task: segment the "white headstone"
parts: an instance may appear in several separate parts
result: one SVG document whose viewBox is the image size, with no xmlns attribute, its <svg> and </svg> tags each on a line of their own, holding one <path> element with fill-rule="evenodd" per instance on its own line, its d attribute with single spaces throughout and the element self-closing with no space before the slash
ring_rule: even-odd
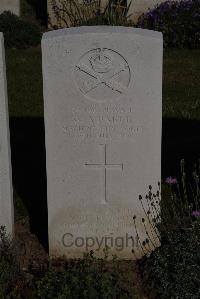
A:
<svg viewBox="0 0 200 299">
<path fill-rule="evenodd" d="M 19 16 L 20 14 L 20 0 L 0 0 L 0 14 L 4 12 L 5 11 L 9 11 Z"/>
<path fill-rule="evenodd" d="M 13 235 L 13 199 L 12 184 L 11 171 L 10 148 L 10 143 L 8 117 L 7 89 L 6 78 L 5 55 L 4 50 L 4 42 L 3 35 L 4 34 L 0 33 L 0 226 L 5 226 L 7 233 Z"/>
<path fill-rule="evenodd" d="M 42 40 L 46 141 L 48 197 L 49 237 L 50 255 L 65 255 L 69 257 L 80 257 L 87 250 L 94 250 L 97 255 L 102 256 L 104 248 L 109 248 L 108 252 L 115 254 L 121 258 L 134 258 L 131 252 L 132 246 L 132 235 L 135 247 L 139 236 L 135 235 L 133 216 L 137 215 L 138 222 L 137 229 L 142 241 L 145 237 L 144 227 L 141 220 L 144 215 L 138 195 L 146 196 L 150 184 L 157 190 L 157 185 L 161 177 L 161 125 L 162 103 L 162 35 L 158 32 L 122 27 L 97 26 L 66 29 L 45 33 Z"/>
</svg>

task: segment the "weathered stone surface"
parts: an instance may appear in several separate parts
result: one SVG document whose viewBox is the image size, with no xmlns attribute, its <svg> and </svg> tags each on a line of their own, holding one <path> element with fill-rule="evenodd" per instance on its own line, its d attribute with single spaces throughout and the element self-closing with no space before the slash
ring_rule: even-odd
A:
<svg viewBox="0 0 200 299">
<path fill-rule="evenodd" d="M 5 59 L 4 50 L 3 34 L 0 32 L 0 225 L 5 226 L 8 233 L 13 234 L 13 201 L 12 186 L 10 154 L 9 126 L 8 123 L 8 111 L 6 77 Z"/>
<path fill-rule="evenodd" d="M 0 0 L 0 13 L 4 12 L 5 11 L 10 11 L 15 14 L 19 16 L 20 14 L 20 0 Z"/>
<path fill-rule="evenodd" d="M 97 27 L 83 27 L 54 31 L 44 34 L 42 42 L 46 139 L 48 194 L 49 238 L 50 255 L 66 255 L 70 257 L 82 256 L 86 249 L 93 250 L 99 255 L 103 255 L 103 249 L 107 243 L 110 253 L 116 254 L 122 258 L 135 258 L 131 252 L 133 236 L 134 247 L 139 257 L 141 251 L 138 247 L 138 234 L 142 242 L 147 237 L 142 219 L 145 215 L 141 203 L 138 198 L 140 194 L 144 197 L 148 190 L 148 186 L 152 184 L 154 192 L 158 188 L 157 184 L 161 175 L 161 125 L 162 103 L 162 35 L 157 32 L 130 28 L 101 26 Z M 137 233 L 135 232 L 133 216 L 137 216 Z M 150 233 L 151 229 L 146 219 L 146 226 Z M 146 209 L 148 204 L 144 203 Z"/>
</svg>

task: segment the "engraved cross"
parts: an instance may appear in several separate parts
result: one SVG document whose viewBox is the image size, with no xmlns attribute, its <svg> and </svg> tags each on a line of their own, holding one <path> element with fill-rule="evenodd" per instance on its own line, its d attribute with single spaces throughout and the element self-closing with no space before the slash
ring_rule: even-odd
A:
<svg viewBox="0 0 200 299">
<path fill-rule="evenodd" d="M 108 202 L 107 199 L 107 170 L 112 169 L 117 169 L 123 171 L 123 163 L 119 164 L 111 164 L 107 162 L 107 148 L 106 144 L 104 145 L 100 145 L 103 146 L 104 152 L 104 161 L 101 162 L 103 163 L 85 163 L 85 166 L 91 168 L 96 168 L 103 169 L 104 181 L 104 198 L 102 202 L 102 203 L 106 204 Z"/>
</svg>

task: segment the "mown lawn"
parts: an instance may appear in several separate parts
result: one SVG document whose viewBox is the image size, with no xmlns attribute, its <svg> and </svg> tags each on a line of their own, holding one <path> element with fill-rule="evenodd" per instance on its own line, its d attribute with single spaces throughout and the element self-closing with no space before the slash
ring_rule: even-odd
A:
<svg viewBox="0 0 200 299">
<path fill-rule="evenodd" d="M 199 82 L 200 74 L 200 50 L 185 50 L 169 49 L 164 51 L 164 66 L 163 89 L 163 117 L 168 117 L 200 120 L 200 86 Z M 10 115 L 17 117 L 39 117 L 43 116 L 42 80 L 41 61 L 41 48 L 32 48 L 34 49 L 22 50 L 11 49 L 6 51 L 9 104 Z"/>
<path fill-rule="evenodd" d="M 164 56 L 164 69 L 163 92 L 163 116 L 166 117 L 180 118 L 200 120 L 200 54 L 200 50 L 177 50 L 171 49 L 165 51 Z"/>
<path fill-rule="evenodd" d="M 42 84 L 41 55 L 41 51 L 40 48 L 34 48 L 32 49 L 22 50 L 12 49 L 6 51 L 7 77 L 8 90 L 9 106 L 9 110 L 10 116 L 19 117 L 38 117 L 43 116 L 43 107 Z"/>
</svg>

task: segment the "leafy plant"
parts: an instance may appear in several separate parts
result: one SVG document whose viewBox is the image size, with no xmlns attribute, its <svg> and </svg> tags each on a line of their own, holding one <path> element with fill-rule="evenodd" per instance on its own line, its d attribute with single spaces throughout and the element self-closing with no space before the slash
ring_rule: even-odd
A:
<svg viewBox="0 0 200 299">
<path fill-rule="evenodd" d="M 156 222 L 155 228 L 158 229 L 161 243 L 161 246 L 151 253 L 149 257 L 145 257 L 138 263 L 144 284 L 153 297 L 166 299 L 169 298 L 200 298 L 200 231 L 200 184 L 199 180 L 200 170 L 200 160 L 194 167 L 193 173 L 190 177 L 186 175 L 185 164 L 185 160 L 180 160 L 181 171 L 180 184 L 176 178 L 169 177 L 165 181 L 168 188 L 164 195 L 159 203 L 160 209 L 157 214 L 158 221 Z M 144 251 L 148 244 L 140 243 Z M 150 191 L 147 200 L 150 198 L 151 193 Z M 151 211 L 148 216 L 151 220 Z"/>
<path fill-rule="evenodd" d="M 6 11 L 0 15 L 0 32 L 4 32 L 5 42 L 5 46 L 8 48 L 19 48 L 19 49 L 33 46 L 37 46 L 40 42 L 41 38 L 41 33 L 39 27 L 35 24 L 27 22 L 23 20 L 19 17 L 8 11 Z"/>
<path fill-rule="evenodd" d="M 130 7 L 131 1 L 127 7 L 124 3 L 124 0 L 109 0 L 105 8 L 104 9 L 102 5 L 101 0 L 85 1 L 81 4 L 75 0 L 51 0 L 51 2 L 53 13 L 57 25 L 52 25 L 52 21 L 50 18 L 49 21 L 50 25 L 55 29 L 56 28 L 69 27 L 73 27 L 83 25 L 129 25 L 130 23 L 128 20 L 129 16 L 128 14 Z"/>
<path fill-rule="evenodd" d="M 55 264 L 51 263 L 48 271 L 37 283 L 38 298 L 50 298 L 54 299 L 59 298 L 59 299 L 64 298 L 76 299 L 80 298 L 93 299 L 100 299 L 107 298 L 105 299 L 126 298 L 136 298 L 134 292 L 124 287 L 122 282 L 120 279 L 117 266 L 110 272 L 104 259 L 96 259 L 92 253 L 86 255 L 84 259 L 63 261 L 60 261 L 60 271 L 59 268 L 59 260 L 55 260 L 56 265 L 55 269 Z"/>
<path fill-rule="evenodd" d="M 200 0 L 188 0 L 174 1 L 168 0 L 158 5 L 153 9 L 142 15 L 139 19 L 137 25 L 139 27 L 152 30 L 161 31 L 164 37 L 164 47 L 187 48 L 200 48 L 200 30 L 199 32 L 200 24 Z"/>
<path fill-rule="evenodd" d="M 149 258 L 146 257 L 139 262 L 140 273 L 142 274 L 142 279 L 146 289 L 153 297 L 165 299 L 172 298 L 196 299 L 200 298 L 200 287 L 199 289 L 200 281 L 200 221 L 195 221 L 189 229 L 170 231 L 167 233 L 169 234 L 170 242 L 163 239 L 162 246 L 153 252 Z"/>
<path fill-rule="evenodd" d="M 19 265 L 17 261 L 16 252 L 14 244 L 6 233 L 5 227 L 1 226 L 0 229 L 0 298 L 9 298 L 11 297 L 7 297 L 13 292 L 16 285 L 20 277 L 20 270 Z"/>
<path fill-rule="evenodd" d="M 45 261 L 44 265 L 35 265 L 31 264 L 23 272 L 17 260 L 17 251 L 15 245 L 6 234 L 5 230 L 2 226 L 0 229 L 0 298 L 4 299 L 49 298 L 56 299 L 76 299 L 80 298 L 93 299 L 104 299 L 117 299 L 124 298 L 122 299 L 138 298 L 133 285 L 127 282 L 127 274 L 120 273 L 120 264 L 114 258 L 112 262 L 107 260 L 107 258 L 98 259 L 94 256 L 92 251 L 81 259 L 67 260 L 63 258 Z"/>
</svg>

